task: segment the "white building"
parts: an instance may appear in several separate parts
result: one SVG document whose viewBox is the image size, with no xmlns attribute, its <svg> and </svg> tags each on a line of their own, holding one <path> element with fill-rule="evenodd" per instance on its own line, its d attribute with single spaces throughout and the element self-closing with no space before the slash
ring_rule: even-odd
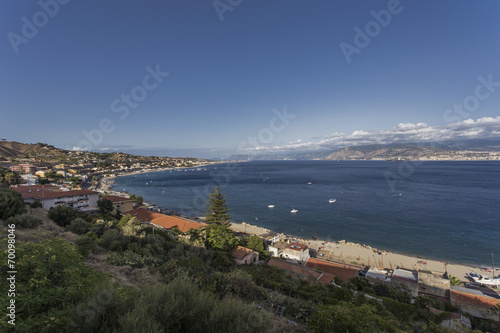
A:
<svg viewBox="0 0 500 333">
<path fill-rule="evenodd" d="M 58 205 L 66 205 L 82 211 L 92 211 L 96 209 L 99 198 L 99 192 L 87 190 L 60 191 L 56 186 L 48 185 L 37 185 L 33 186 L 22 186 L 15 189 L 22 195 L 26 203 L 31 203 L 37 200 L 42 202 L 43 208 L 47 210 Z"/>
<path fill-rule="evenodd" d="M 309 250 L 308 246 L 304 244 L 298 243 L 289 243 L 283 250 L 281 254 L 283 258 L 291 259 L 299 261 L 303 263 L 306 263 L 310 257 Z"/>
</svg>

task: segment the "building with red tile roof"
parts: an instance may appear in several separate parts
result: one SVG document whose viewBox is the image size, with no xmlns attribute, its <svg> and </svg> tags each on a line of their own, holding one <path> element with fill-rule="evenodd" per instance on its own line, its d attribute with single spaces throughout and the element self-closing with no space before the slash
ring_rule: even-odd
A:
<svg viewBox="0 0 500 333">
<path fill-rule="evenodd" d="M 333 282 L 335 276 L 327 272 L 323 272 L 316 269 L 309 268 L 301 265 L 292 263 L 287 261 L 274 258 L 271 258 L 268 263 L 269 266 L 278 267 L 282 269 L 295 274 L 303 278 L 309 278 L 317 281 L 324 284 L 329 284 Z"/>
<path fill-rule="evenodd" d="M 191 229 L 198 229 L 206 226 L 206 223 L 196 222 L 180 217 L 176 216 L 172 216 L 154 212 L 146 209 L 135 209 L 124 213 L 134 216 L 142 222 L 154 224 L 155 226 L 170 230 L 174 228 L 179 229 L 183 234 L 187 233 Z"/>
<path fill-rule="evenodd" d="M 251 249 L 245 247 L 239 246 L 234 250 L 233 250 L 232 254 L 234 261 L 238 264 L 247 264 L 254 263 L 258 261 L 259 261 L 259 253 Z"/>
<path fill-rule="evenodd" d="M 112 202 L 114 208 L 112 213 L 115 214 L 118 210 L 122 213 L 128 211 L 133 210 L 134 203 L 133 199 L 117 196 L 111 195 L 107 195 L 101 198 L 104 199 L 108 200 Z"/>
<path fill-rule="evenodd" d="M 28 204 L 37 200 L 41 202 L 44 209 L 49 209 L 59 205 L 66 205 L 76 209 L 88 211 L 91 210 L 95 210 L 99 199 L 99 192 L 87 190 L 79 190 L 61 191 L 58 187 L 51 185 L 35 185 L 31 186 L 21 186 L 14 189 L 20 193 Z"/>
<path fill-rule="evenodd" d="M 344 282 L 349 280 L 359 275 L 359 269 L 358 267 L 342 263 L 329 261 L 324 260 L 315 258 L 310 258 L 306 263 L 307 267 L 320 270 L 328 273 L 338 277 Z"/>
</svg>

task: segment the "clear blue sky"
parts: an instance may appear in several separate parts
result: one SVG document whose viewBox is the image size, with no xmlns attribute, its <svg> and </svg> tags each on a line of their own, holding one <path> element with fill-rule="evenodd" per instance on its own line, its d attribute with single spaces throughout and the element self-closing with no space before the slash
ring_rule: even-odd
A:
<svg viewBox="0 0 500 333">
<path fill-rule="evenodd" d="M 128 1 L 71 1 L 61 5 L 56 0 L 26 1 L 6 0 L 0 2 L 0 138 L 23 142 L 45 142 L 62 148 L 87 147 L 97 151 L 116 150 L 170 155 L 223 156 L 236 152 L 237 147 L 275 149 L 314 149 L 347 142 L 359 143 L 431 132 L 454 131 L 452 137 L 463 136 L 463 128 L 467 129 L 467 138 L 500 136 L 500 84 L 479 88 L 481 99 L 474 97 L 481 78 L 500 83 L 500 1 L 426 0 L 376 1 L 306 1 L 232 0 L 233 6 L 221 0 L 218 13 L 212 1 Z M 355 26 L 364 31 L 368 23 L 370 44 L 360 45 L 347 62 L 340 44 L 355 46 Z M 274 120 L 273 109 L 284 111 L 295 116 L 284 123 Z M 383 10 L 392 17 L 381 26 L 370 12 Z M 170 73 L 157 81 L 148 76 L 148 68 Z M 467 100 L 470 112 L 445 112 Z M 128 106 L 121 96 L 134 93 L 138 101 L 130 100 Z M 258 138 L 256 142 L 242 145 L 250 135 Z M 94 133 L 93 144 L 85 137 L 84 131 Z M 106 131 L 95 134 L 101 121 Z M 43 12 L 42 3 L 50 14 Z M 361 136 L 367 140 L 356 141 Z"/>
</svg>

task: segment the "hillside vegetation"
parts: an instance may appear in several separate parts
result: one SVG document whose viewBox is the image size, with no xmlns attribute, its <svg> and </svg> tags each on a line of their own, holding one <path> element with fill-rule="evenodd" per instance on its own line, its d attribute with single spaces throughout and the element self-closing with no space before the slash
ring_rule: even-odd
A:
<svg viewBox="0 0 500 333">
<path fill-rule="evenodd" d="M 283 270 L 263 264 L 236 266 L 231 259 L 230 252 L 210 246 L 206 233 L 193 233 L 191 240 L 180 237 L 175 238 L 163 231 L 151 229 L 128 214 L 120 218 L 104 215 L 94 217 L 79 213 L 66 212 L 66 219 L 58 212 L 57 224 L 45 217 L 45 223 L 41 222 L 41 208 L 31 210 L 40 223 L 23 223 L 30 215 L 19 215 L 3 224 L 16 223 L 16 326 L 9 325 L 6 315 L 0 320 L 3 332 L 268 332 L 452 332 L 438 325 L 446 315 L 439 316 L 432 313 L 430 307 L 450 310 L 449 306 L 431 298 L 421 297 L 411 306 L 408 290 L 380 285 L 371 286 L 364 278 L 356 278 L 348 282 L 336 281 L 337 285 L 326 285 L 287 274 Z M 6 228 L 4 225 L 0 245 L 5 258 L 7 254 Z M 6 292 L 1 292 L 0 305 L 4 310 L 10 302 Z M 4 272 L 8 271 L 7 260 L 1 260 L 0 269 Z M 4 291 L 8 289 L 8 281 L 2 279 L 1 286 Z M 213 228 L 225 228 L 225 224 L 218 224 Z M 248 240 L 237 240 L 248 245 Z"/>
</svg>

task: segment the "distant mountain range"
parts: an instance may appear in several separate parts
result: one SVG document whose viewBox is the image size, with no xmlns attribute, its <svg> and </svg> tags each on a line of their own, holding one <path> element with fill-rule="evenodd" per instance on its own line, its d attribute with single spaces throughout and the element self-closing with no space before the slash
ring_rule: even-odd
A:
<svg viewBox="0 0 500 333">
<path fill-rule="evenodd" d="M 341 160 L 390 159 L 424 159 L 439 156 L 457 156 L 467 150 L 471 156 L 475 155 L 480 156 L 482 151 L 491 153 L 500 152 L 500 139 L 496 140 L 476 140 L 440 142 L 438 143 L 433 142 L 397 144 L 380 144 L 345 147 L 337 150 L 321 151 L 294 152 L 288 153 L 252 154 L 247 155 L 241 154 L 233 155 L 228 159 L 233 160 L 332 160 Z"/>
</svg>

